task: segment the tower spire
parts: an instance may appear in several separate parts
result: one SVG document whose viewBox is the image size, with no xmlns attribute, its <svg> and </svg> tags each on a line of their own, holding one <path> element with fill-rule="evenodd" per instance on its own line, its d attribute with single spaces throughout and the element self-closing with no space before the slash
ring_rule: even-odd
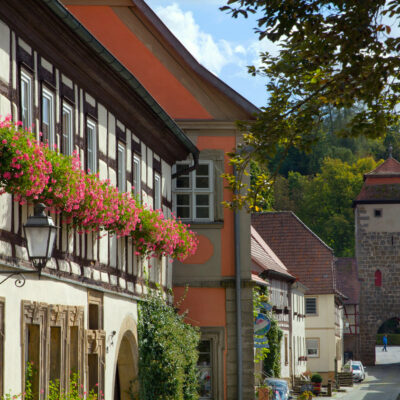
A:
<svg viewBox="0 0 400 400">
<path fill-rule="evenodd" d="M 390 144 L 388 148 L 388 158 L 392 158 L 392 154 L 393 148 L 391 144 Z"/>
</svg>

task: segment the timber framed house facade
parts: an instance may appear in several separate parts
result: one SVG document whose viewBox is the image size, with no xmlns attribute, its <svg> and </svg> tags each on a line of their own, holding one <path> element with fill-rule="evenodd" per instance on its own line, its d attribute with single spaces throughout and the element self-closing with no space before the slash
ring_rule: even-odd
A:
<svg viewBox="0 0 400 400">
<path fill-rule="evenodd" d="M 133 191 L 145 205 L 162 209 L 165 216 L 170 217 L 172 206 L 171 179 L 173 164 L 191 155 L 196 160 L 198 151 L 174 122 L 130 73 L 56 0 L 24 1 L 12 2 L 0 0 L 0 115 L 11 114 L 13 121 L 20 120 L 44 140 L 65 154 L 78 152 L 83 168 L 93 173 L 99 173 L 100 179 L 108 179 L 122 191 Z M 145 262 L 136 256 L 130 239 L 107 235 L 99 238 L 92 234 L 80 234 L 68 226 L 59 215 L 52 215 L 59 230 L 53 255 L 40 279 L 29 278 L 23 288 L 16 288 L 11 278 L 0 287 L 0 395 L 10 391 L 14 394 L 23 392 L 26 381 L 26 362 L 33 362 L 36 370 L 32 383 L 38 400 L 45 398 L 48 392 L 48 381 L 59 379 L 61 388 L 67 388 L 71 370 L 77 372 L 86 390 L 103 391 L 105 399 L 128 399 L 129 382 L 137 375 L 137 302 L 146 291 L 145 273 L 151 283 L 170 289 L 172 283 L 172 266 L 165 257 Z M 22 271 L 31 268 L 21 228 L 32 211 L 32 206 L 21 206 L 8 194 L 0 196 L 0 266 Z"/>
</svg>

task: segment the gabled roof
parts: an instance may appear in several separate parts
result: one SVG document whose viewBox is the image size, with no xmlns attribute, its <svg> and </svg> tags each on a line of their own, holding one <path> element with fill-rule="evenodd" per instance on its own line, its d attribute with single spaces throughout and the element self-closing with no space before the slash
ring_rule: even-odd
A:
<svg viewBox="0 0 400 400">
<path fill-rule="evenodd" d="M 358 270 L 356 260 L 355 258 L 338 258 L 335 263 L 336 269 L 336 276 L 338 289 L 348 298 L 343 302 L 346 304 L 359 304 L 360 288 L 360 283 L 358 275 Z"/>
<path fill-rule="evenodd" d="M 251 257 L 254 262 L 266 272 L 272 271 L 280 275 L 285 279 L 294 280 L 294 276 L 290 274 L 286 267 L 282 262 L 265 242 L 252 225 L 251 227 Z"/>
<path fill-rule="evenodd" d="M 400 162 L 399 162 L 395 159 L 392 157 L 387 158 L 382 164 L 375 168 L 374 170 L 364 174 L 364 179 L 365 179 L 369 177 L 400 177 Z"/>
<path fill-rule="evenodd" d="M 336 288 L 334 269 L 334 257 L 333 250 L 314 233 L 291 211 L 283 211 L 281 212 L 272 212 L 252 214 L 252 224 L 259 234 L 284 264 L 290 273 L 308 287 L 307 294 L 339 294 Z"/>
<path fill-rule="evenodd" d="M 115 2 L 111 0 L 105 0 L 91 4 L 89 0 L 61 0 L 94 35 L 130 70 L 169 113 L 175 120 L 221 120 L 254 119 L 253 113 L 259 113 L 259 109 L 200 64 L 169 30 L 151 9 L 143 0 L 125 0 L 115 8 Z"/>
</svg>

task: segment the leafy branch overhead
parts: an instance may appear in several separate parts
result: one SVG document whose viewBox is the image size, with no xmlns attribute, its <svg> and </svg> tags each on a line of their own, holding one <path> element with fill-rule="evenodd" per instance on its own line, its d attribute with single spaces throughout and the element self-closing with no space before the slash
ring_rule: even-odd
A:
<svg viewBox="0 0 400 400">
<path fill-rule="evenodd" d="M 243 142 L 231 156 L 231 163 L 236 167 L 237 177 L 226 175 L 230 188 L 237 193 L 229 205 L 235 207 L 245 206 L 251 210 L 256 210 L 263 202 L 262 190 L 273 181 L 278 169 L 258 176 L 249 184 L 244 183 L 244 174 L 252 160 L 264 168 L 279 148 L 284 150 L 280 152 L 282 161 L 291 147 L 310 152 L 317 139 L 317 133 L 329 113 L 352 109 L 356 110 L 347 124 L 333 133 L 342 137 L 354 137 L 362 135 L 371 138 L 376 138 L 385 134 L 386 130 L 398 120 L 397 110 L 400 96 L 400 84 L 398 80 L 400 69 L 400 37 L 396 37 L 393 30 L 399 26 L 400 3 L 396 0 L 310 0 L 229 0 L 221 10 L 230 13 L 234 18 L 254 14 L 258 16 L 256 32 L 261 40 L 265 38 L 280 45 L 279 55 L 274 56 L 268 53 L 261 53 L 261 67 L 249 66 L 249 73 L 266 77 L 267 103 L 261 110 L 254 122 L 240 122 L 239 127 L 244 133 Z"/>
</svg>

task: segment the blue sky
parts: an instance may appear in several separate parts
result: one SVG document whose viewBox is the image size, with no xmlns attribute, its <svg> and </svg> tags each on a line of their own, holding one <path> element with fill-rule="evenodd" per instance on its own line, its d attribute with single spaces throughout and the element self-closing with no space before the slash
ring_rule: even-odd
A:
<svg viewBox="0 0 400 400">
<path fill-rule="evenodd" d="M 257 65 L 259 52 L 265 50 L 276 53 L 277 47 L 266 40 L 260 42 L 253 29 L 256 24 L 255 18 L 249 19 L 240 18 L 235 20 L 228 14 L 219 11 L 219 7 L 227 3 L 222 0 L 145 0 L 149 5 L 199 62 L 258 107 L 266 105 L 265 80 L 259 77 L 255 78 L 248 74 L 246 66 L 251 65 Z"/>
</svg>

